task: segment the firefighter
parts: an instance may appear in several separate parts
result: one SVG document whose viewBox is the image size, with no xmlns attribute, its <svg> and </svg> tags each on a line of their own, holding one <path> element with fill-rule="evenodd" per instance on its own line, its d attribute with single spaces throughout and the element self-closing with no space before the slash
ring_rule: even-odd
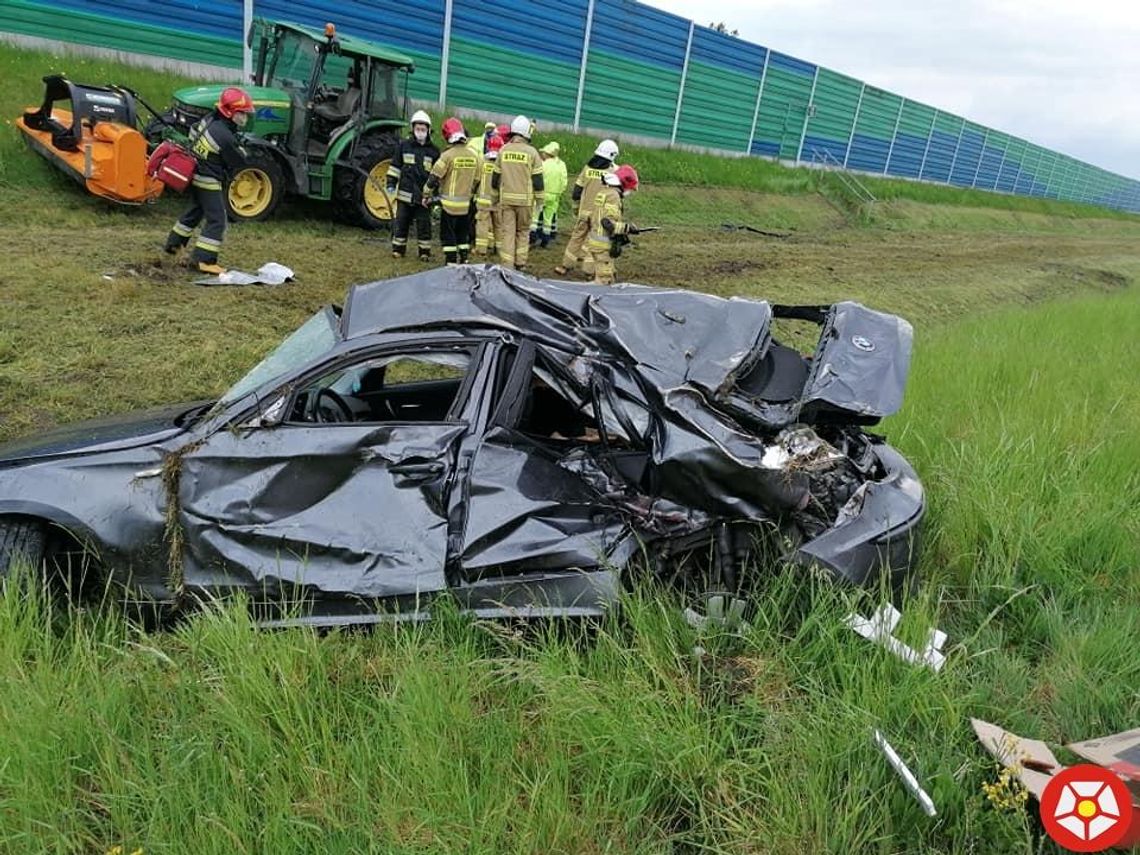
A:
<svg viewBox="0 0 1140 855">
<path fill-rule="evenodd" d="M 431 210 L 422 206 L 422 192 L 433 166 L 440 156 L 439 150 L 431 138 L 431 118 L 425 111 L 420 110 L 413 114 L 411 121 L 411 134 L 400 142 L 387 174 L 386 183 L 389 194 L 395 193 L 397 198 L 397 210 L 393 227 L 392 254 L 395 259 L 404 257 L 411 225 L 414 220 L 416 226 L 419 260 L 429 262 L 431 255 Z"/>
<path fill-rule="evenodd" d="M 615 277 L 614 259 L 618 253 L 613 251 L 614 247 L 620 247 L 626 236 L 638 234 L 639 230 L 636 225 L 624 221 L 624 199 L 637 190 L 639 182 L 636 170 L 631 165 L 623 165 L 604 175 L 602 188 L 595 195 L 588 212 L 589 236 L 586 243 L 586 250 L 592 258 L 594 269 L 594 284 L 613 285 Z"/>
<path fill-rule="evenodd" d="M 217 263 L 227 226 L 227 208 L 223 192 L 228 177 L 243 165 L 244 155 L 238 140 L 238 131 L 245 126 L 254 111 L 254 104 L 248 93 L 238 87 L 228 87 L 222 91 L 214 110 L 195 124 L 189 132 L 188 146 L 198 162 L 191 188 L 195 203 L 177 220 L 168 236 L 164 248 L 166 252 L 173 255 L 186 246 L 194 229 L 205 219 L 189 259 L 190 266 L 203 273 L 219 275 L 226 270 Z"/>
<path fill-rule="evenodd" d="M 492 186 L 495 163 L 504 142 L 498 134 L 494 134 L 489 140 L 476 196 L 477 212 L 475 236 L 475 256 L 485 258 L 497 250 L 497 236 L 500 229 L 498 200 Z"/>
<path fill-rule="evenodd" d="M 511 122 L 511 137 L 500 151 L 492 177 L 492 190 L 498 194 L 500 210 L 499 258 L 503 267 L 525 270 L 528 259 L 529 246 L 528 242 L 530 223 L 535 205 L 542 206 L 544 199 L 543 169 L 540 156 L 530 143 L 532 124 L 526 116 L 519 115 Z"/>
<path fill-rule="evenodd" d="M 607 139 L 600 142 L 596 148 L 593 156 L 581 170 L 575 182 L 571 200 L 578 204 L 577 218 L 560 265 L 555 268 L 555 274 L 565 275 L 582 260 L 584 273 L 593 273 L 591 256 L 584 252 L 584 246 L 589 235 L 589 223 L 588 216 L 594 198 L 602 188 L 602 179 L 605 173 L 614 171 L 614 165 L 619 153 L 619 148 L 613 140 Z"/>
<path fill-rule="evenodd" d="M 540 151 L 543 162 L 544 204 L 541 209 L 536 205 L 531 225 L 531 235 L 542 248 L 546 248 L 551 240 L 555 239 L 557 225 L 556 218 L 561 199 L 567 185 L 567 171 L 565 162 L 560 159 L 560 145 L 556 140 L 546 144 Z"/>
<path fill-rule="evenodd" d="M 470 249 L 469 212 L 475 186 L 481 170 L 482 156 L 468 145 L 468 138 L 460 119 L 451 116 L 443 123 L 442 133 L 449 146 L 434 164 L 424 188 L 422 205 L 427 209 L 437 191 L 442 210 L 440 232 L 446 264 L 466 263 Z"/>
</svg>

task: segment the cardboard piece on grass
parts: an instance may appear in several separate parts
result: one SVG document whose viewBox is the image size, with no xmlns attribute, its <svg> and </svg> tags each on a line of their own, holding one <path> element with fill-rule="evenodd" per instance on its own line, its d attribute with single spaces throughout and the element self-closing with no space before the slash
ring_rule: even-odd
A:
<svg viewBox="0 0 1140 855">
<path fill-rule="evenodd" d="M 982 745 L 1002 764 L 1015 770 L 1019 779 L 1033 797 L 1040 802 L 1044 789 L 1054 775 L 1065 769 L 1044 742 L 1020 737 L 993 724 L 972 718 L 971 724 Z M 1117 734 L 1069 744 L 1065 746 L 1083 758 L 1116 773 L 1128 786 L 1133 795 L 1133 805 L 1136 810 L 1128 832 L 1115 848 L 1128 848 L 1140 845 L 1140 743 L 1140 728 Z"/>
<path fill-rule="evenodd" d="M 1052 775 L 1064 768 L 1044 742 L 1020 737 L 993 724 L 971 717 L 971 724 L 980 742 L 1002 765 L 1015 769 L 1019 779 L 1029 792 L 1039 800 Z"/>
<path fill-rule="evenodd" d="M 238 270 L 229 270 L 224 273 L 214 277 L 206 277 L 193 280 L 193 284 L 205 286 L 215 286 L 219 285 L 240 286 L 256 284 L 273 285 L 280 285 L 294 280 L 294 270 L 275 262 L 270 262 L 263 265 L 253 274 Z"/>
<path fill-rule="evenodd" d="M 1114 772 L 1125 781 L 1133 795 L 1135 801 L 1140 802 L 1140 728 L 1116 734 L 1068 744 L 1066 747 L 1083 758 Z"/>
</svg>

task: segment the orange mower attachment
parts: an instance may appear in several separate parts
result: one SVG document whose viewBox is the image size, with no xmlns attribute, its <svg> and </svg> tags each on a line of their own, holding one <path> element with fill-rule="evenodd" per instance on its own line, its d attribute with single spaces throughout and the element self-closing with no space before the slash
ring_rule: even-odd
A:
<svg viewBox="0 0 1140 855">
<path fill-rule="evenodd" d="M 37 110 L 29 109 L 15 122 L 30 147 L 96 195 L 121 204 L 139 204 L 155 200 L 163 191 L 163 183 L 147 175 L 147 142 L 137 128 L 135 101 L 131 94 L 118 88 L 86 86 L 73 83 L 60 74 L 43 77 L 46 87 L 43 105 Z M 71 101 L 71 111 L 54 107 L 55 101 Z"/>
</svg>

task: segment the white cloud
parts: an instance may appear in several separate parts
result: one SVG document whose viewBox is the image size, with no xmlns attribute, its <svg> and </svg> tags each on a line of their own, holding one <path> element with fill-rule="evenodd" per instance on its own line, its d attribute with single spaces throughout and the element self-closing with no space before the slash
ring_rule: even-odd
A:
<svg viewBox="0 0 1140 855">
<path fill-rule="evenodd" d="M 722 21 L 744 38 L 855 77 L 1122 174 L 1140 178 L 1140 20 L 1140 2 L 1106 0 L 966 0 L 911 2 L 904 0 L 721 0 L 714 5 L 696 0 L 650 0 L 652 5 L 706 24 Z"/>
</svg>

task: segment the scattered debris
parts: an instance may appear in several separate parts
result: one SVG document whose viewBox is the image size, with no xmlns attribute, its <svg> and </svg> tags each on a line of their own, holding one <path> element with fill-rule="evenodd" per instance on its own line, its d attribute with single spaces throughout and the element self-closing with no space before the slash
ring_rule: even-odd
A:
<svg viewBox="0 0 1140 855">
<path fill-rule="evenodd" d="M 744 231 L 778 239 L 785 239 L 791 236 L 791 233 L 784 233 L 765 230 L 761 229 L 745 224 L 736 224 L 726 223 L 721 225 L 721 231 Z"/>
<path fill-rule="evenodd" d="M 944 666 L 945 658 L 942 649 L 947 639 L 947 634 L 933 627 L 929 632 L 927 644 L 921 653 L 893 636 L 893 632 L 901 620 L 902 614 L 892 605 L 888 603 L 880 607 L 869 619 L 853 613 L 845 618 L 846 625 L 863 637 L 878 643 L 903 660 L 912 664 L 925 665 L 937 672 Z"/>
<path fill-rule="evenodd" d="M 206 277 L 193 280 L 193 284 L 207 286 L 225 285 L 240 286 L 256 284 L 273 285 L 280 285 L 294 280 L 294 270 L 275 262 L 269 262 L 261 266 L 256 273 L 252 274 L 238 270 L 229 270 L 224 273 L 214 277 Z"/>
<path fill-rule="evenodd" d="M 707 597 L 707 614 L 702 615 L 691 608 L 686 608 L 683 613 L 683 617 L 690 626 L 699 631 L 704 631 L 711 626 L 732 630 L 749 628 L 749 624 L 743 617 L 746 603 L 743 599 L 722 594 L 718 594 Z"/>
<path fill-rule="evenodd" d="M 873 740 L 883 753 L 892 767 L 900 777 L 906 787 L 917 800 L 928 817 L 933 817 L 938 814 L 932 799 L 921 786 L 913 773 L 890 744 L 885 739 L 880 731 L 876 729 L 873 733 Z"/>
</svg>

